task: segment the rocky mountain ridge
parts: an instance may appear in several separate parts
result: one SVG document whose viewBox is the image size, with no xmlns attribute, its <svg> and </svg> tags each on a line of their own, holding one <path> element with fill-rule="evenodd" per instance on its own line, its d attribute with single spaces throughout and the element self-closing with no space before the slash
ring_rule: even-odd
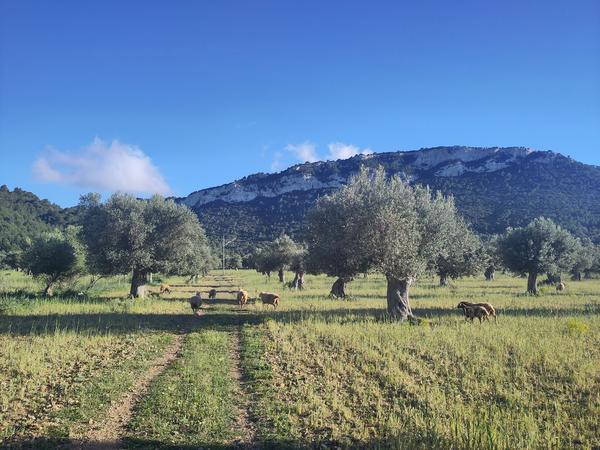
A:
<svg viewBox="0 0 600 450">
<path fill-rule="evenodd" d="M 346 183 L 349 177 L 356 172 L 361 165 L 375 166 L 379 164 L 387 166 L 391 160 L 396 160 L 394 173 L 402 173 L 412 181 L 417 181 L 424 175 L 431 175 L 432 170 L 435 176 L 446 177 L 459 176 L 465 173 L 488 173 L 503 169 L 519 162 L 533 154 L 541 161 L 548 161 L 558 155 L 551 152 L 538 152 L 524 147 L 490 148 L 458 147 L 438 147 L 413 151 L 380 153 L 359 155 L 343 160 L 298 164 L 278 173 L 272 174 L 258 173 L 221 186 L 200 190 L 178 200 L 192 208 L 196 208 L 214 201 L 221 201 L 229 203 L 248 202 L 260 197 L 271 198 L 294 191 L 305 191 L 338 188 Z"/>
<path fill-rule="evenodd" d="M 419 183 L 454 196 L 458 208 L 478 233 L 502 233 L 509 226 L 520 226 L 537 216 L 549 217 L 578 235 L 587 235 L 600 242 L 600 167 L 583 164 L 558 153 L 521 147 L 495 147 L 485 148 L 452 146 L 354 156 L 349 159 L 298 164 L 278 173 L 268 174 L 260 173 L 220 186 L 197 191 L 176 201 L 184 203 L 197 213 L 208 234 L 214 236 L 236 236 L 240 252 L 244 252 L 285 232 L 300 240 L 303 236 L 303 222 L 307 211 L 318 197 L 341 187 L 363 166 L 372 167 L 383 166 L 389 175 L 399 174 L 412 183 Z"/>
</svg>

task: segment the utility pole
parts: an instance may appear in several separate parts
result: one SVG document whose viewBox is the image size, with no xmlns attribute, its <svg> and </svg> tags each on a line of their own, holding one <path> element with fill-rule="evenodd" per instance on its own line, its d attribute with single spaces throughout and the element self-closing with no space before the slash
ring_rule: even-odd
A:
<svg viewBox="0 0 600 450">
<path fill-rule="evenodd" d="M 234 238 L 226 242 L 225 240 L 225 236 L 223 234 L 222 237 L 222 273 L 224 276 L 225 272 L 225 246 L 235 241 L 237 239 L 235 238 Z"/>
</svg>

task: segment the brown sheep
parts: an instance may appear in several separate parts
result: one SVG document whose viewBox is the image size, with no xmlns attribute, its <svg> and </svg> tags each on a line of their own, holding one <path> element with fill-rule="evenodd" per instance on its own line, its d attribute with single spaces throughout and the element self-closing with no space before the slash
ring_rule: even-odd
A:
<svg viewBox="0 0 600 450">
<path fill-rule="evenodd" d="M 195 295 L 190 298 L 189 301 L 194 314 L 198 314 L 199 311 L 202 305 L 202 301 L 201 294 L 200 292 L 196 292 Z"/>
<path fill-rule="evenodd" d="M 263 304 L 269 304 L 271 305 L 276 309 L 279 303 L 280 299 L 279 295 L 272 293 L 264 292 L 260 292 L 259 297 L 261 300 Z"/>
<path fill-rule="evenodd" d="M 247 291 L 240 289 L 237 294 L 237 300 L 240 307 L 243 307 L 247 302 L 249 298 L 249 295 Z"/>
<path fill-rule="evenodd" d="M 171 293 L 171 289 L 170 285 L 166 284 L 161 284 L 160 287 L 160 294 L 167 294 Z"/>
<path fill-rule="evenodd" d="M 214 299 L 212 300 L 216 299 L 217 292 L 214 288 L 209 291 L 209 299 Z"/>
<path fill-rule="evenodd" d="M 490 316 L 494 317 L 495 323 L 497 323 L 497 317 L 495 308 L 489 303 L 482 302 L 480 303 L 474 303 L 463 301 L 459 303 L 459 307 L 460 309 L 460 305 L 471 306 L 480 306 L 485 308 Z"/>
<path fill-rule="evenodd" d="M 562 282 L 561 282 L 556 285 L 556 290 L 559 292 L 561 292 L 565 290 L 566 288 L 565 284 Z"/>
<path fill-rule="evenodd" d="M 478 318 L 481 325 L 482 321 L 489 320 L 489 312 L 485 307 L 477 305 L 469 306 L 462 302 L 456 307 L 464 310 L 465 317 L 465 321 L 469 319 L 473 322 L 474 318 Z"/>
</svg>

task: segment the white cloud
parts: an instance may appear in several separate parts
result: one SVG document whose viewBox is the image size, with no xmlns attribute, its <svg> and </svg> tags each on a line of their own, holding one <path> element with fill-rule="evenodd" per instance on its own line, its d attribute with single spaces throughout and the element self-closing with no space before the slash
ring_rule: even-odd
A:
<svg viewBox="0 0 600 450">
<path fill-rule="evenodd" d="M 39 180 L 113 192 L 119 191 L 137 194 L 152 194 L 157 193 L 167 195 L 173 193 L 157 168 L 150 159 L 139 147 L 122 143 L 116 140 L 109 144 L 97 138 L 91 144 L 76 152 L 64 152 L 54 149 L 50 149 L 33 163 L 33 173 Z"/>
<path fill-rule="evenodd" d="M 341 142 L 337 142 L 328 144 L 329 151 L 329 155 L 330 159 L 347 159 L 358 154 L 364 154 L 362 155 L 372 154 L 373 152 L 370 148 L 362 149 L 354 145 L 346 144 Z"/>
<path fill-rule="evenodd" d="M 305 143 L 297 144 L 289 144 L 284 148 L 288 151 L 291 152 L 302 162 L 315 162 L 319 160 L 319 158 L 316 153 L 316 145 L 308 141 L 303 142 Z"/>
</svg>

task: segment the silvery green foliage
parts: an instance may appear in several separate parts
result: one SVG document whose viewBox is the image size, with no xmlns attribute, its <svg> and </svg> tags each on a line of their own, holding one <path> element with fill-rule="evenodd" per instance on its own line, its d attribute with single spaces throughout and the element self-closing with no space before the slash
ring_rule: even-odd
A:
<svg viewBox="0 0 600 450">
<path fill-rule="evenodd" d="M 88 263 L 92 272 L 102 274 L 123 274 L 132 271 L 144 274 L 152 272 L 187 275 L 204 273 L 209 259 L 209 249 L 205 235 L 196 215 L 186 207 L 154 195 L 150 200 L 140 200 L 130 195 L 117 193 L 111 196 L 104 204 L 100 203 L 98 195 L 90 195 L 83 197 L 80 203 L 84 211 L 82 235 L 88 248 Z"/>
<path fill-rule="evenodd" d="M 468 235 L 468 230 L 457 213 L 452 199 L 438 193 L 433 196 L 428 188 L 418 186 L 412 187 L 398 176 L 387 179 L 384 170 L 380 168 L 372 172 L 364 168 L 347 186 L 332 194 L 319 199 L 314 209 L 309 213 L 308 242 L 310 267 L 333 276 L 351 276 L 373 269 L 399 279 L 412 280 L 426 271 L 436 271 L 438 255 L 450 254 L 451 231 L 457 230 Z"/>
<path fill-rule="evenodd" d="M 439 255 L 450 254 L 451 230 L 459 230 L 464 233 L 465 228 L 451 198 L 447 198 L 438 193 L 433 196 L 428 188 L 418 186 L 412 187 L 398 176 L 387 178 L 382 167 L 372 171 L 364 168 L 344 188 L 320 200 L 309 216 L 309 231 L 308 236 L 310 269 L 342 277 L 373 270 L 386 274 L 388 282 L 388 311 L 395 317 L 406 319 L 412 315 L 408 301 L 408 290 L 412 282 L 420 275 L 428 271 L 435 272 L 438 268 Z"/>
<path fill-rule="evenodd" d="M 23 266 L 30 271 L 32 275 L 43 279 L 46 284 L 46 294 L 52 295 L 52 286 L 56 283 L 66 281 L 84 273 L 84 250 L 77 238 L 77 230 L 73 227 L 68 227 L 65 233 L 57 230 L 43 234 L 33 240 L 32 244 L 24 253 L 22 259 Z"/>
<path fill-rule="evenodd" d="M 568 232 L 555 224 L 552 220 L 544 218 L 536 218 L 524 227 L 508 229 L 505 235 L 498 241 L 498 246 L 504 265 L 510 270 L 518 274 L 529 274 L 537 275 L 545 273 L 559 274 L 572 268 L 575 262 L 577 251 L 580 246 L 579 241 Z"/>
<path fill-rule="evenodd" d="M 455 279 L 460 277 L 474 275 L 481 271 L 486 258 L 483 246 L 479 237 L 472 233 L 466 223 L 462 218 L 458 217 L 455 221 L 451 222 L 448 230 L 446 230 L 447 241 L 447 245 L 441 248 L 435 261 L 437 267 L 436 272 L 439 276 L 442 284 L 449 278 Z"/>
<path fill-rule="evenodd" d="M 579 241 L 580 245 L 576 252 L 576 253 L 571 271 L 574 279 L 580 279 L 582 274 L 590 271 L 594 264 L 594 256 L 595 248 L 593 242 L 588 238 L 584 238 Z"/>
<path fill-rule="evenodd" d="M 359 273 L 367 271 L 372 264 L 369 250 L 365 246 L 366 233 L 369 227 L 367 214 L 363 214 L 365 207 L 364 191 L 359 183 L 359 178 L 355 178 L 349 185 L 331 194 L 319 198 L 314 207 L 308 212 L 306 237 L 308 250 L 307 261 L 308 271 L 312 273 L 321 273 L 349 280 Z"/>
<path fill-rule="evenodd" d="M 272 272 L 278 270 L 283 270 L 291 267 L 292 263 L 296 266 L 302 262 L 302 258 L 305 251 L 301 245 L 296 243 L 288 236 L 283 234 L 258 252 L 255 256 L 255 261 L 256 269 L 261 272 Z"/>
<path fill-rule="evenodd" d="M 432 194 L 428 188 L 419 186 L 413 187 L 397 176 L 386 179 L 383 169 L 378 169 L 371 176 L 365 171 L 361 171 L 356 181 L 365 198 L 364 209 L 361 214 L 366 225 L 366 231 L 363 243 L 370 253 L 366 258 L 372 262 L 372 267 L 390 278 L 412 282 L 420 275 L 428 271 L 437 271 L 438 255 L 448 253 L 452 236 L 449 231 L 458 228 L 457 222 L 461 220 L 451 198 L 444 197 L 441 193 Z"/>
</svg>

